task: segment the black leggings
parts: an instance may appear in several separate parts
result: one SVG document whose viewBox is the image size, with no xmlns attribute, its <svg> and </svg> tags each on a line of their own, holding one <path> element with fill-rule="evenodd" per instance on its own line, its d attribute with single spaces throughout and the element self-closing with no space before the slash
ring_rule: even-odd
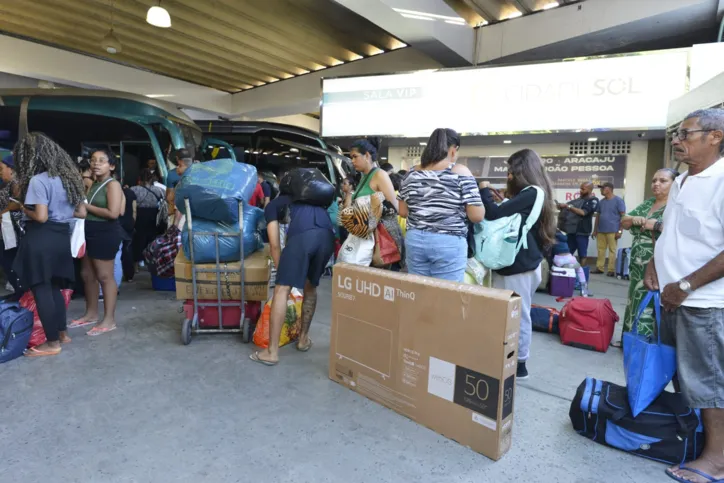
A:
<svg viewBox="0 0 724 483">
<path fill-rule="evenodd" d="M 32 291 L 36 304 L 37 312 L 43 327 L 48 342 L 55 342 L 59 340 L 59 332 L 67 330 L 66 309 L 65 302 L 58 284 L 45 283 L 33 287 Z"/>
</svg>

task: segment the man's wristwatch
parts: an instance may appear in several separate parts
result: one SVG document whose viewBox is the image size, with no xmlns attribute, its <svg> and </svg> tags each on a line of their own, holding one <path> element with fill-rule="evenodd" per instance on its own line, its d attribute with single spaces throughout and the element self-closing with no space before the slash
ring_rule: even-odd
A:
<svg viewBox="0 0 724 483">
<path fill-rule="evenodd" d="M 678 284 L 680 290 L 686 293 L 687 294 L 691 294 L 693 291 L 691 285 L 689 281 L 685 279 L 682 279 Z"/>
</svg>

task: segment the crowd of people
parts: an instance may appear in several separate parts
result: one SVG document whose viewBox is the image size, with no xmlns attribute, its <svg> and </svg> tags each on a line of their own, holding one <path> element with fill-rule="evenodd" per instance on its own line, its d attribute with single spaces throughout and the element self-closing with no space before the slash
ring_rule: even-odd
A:
<svg viewBox="0 0 724 483">
<path fill-rule="evenodd" d="M 626 229 L 632 233 L 629 298 L 623 323 L 625 332 L 631 330 L 637 309 L 648 290 L 660 290 L 664 313 L 659 330 L 652 309 L 645 311 L 637 326 L 643 335 L 659 333 L 663 342 L 677 347 L 678 360 L 677 385 L 690 407 L 701 410 L 706 436 L 706 449 L 699 460 L 669 470 L 671 475 L 687 480 L 702 473 L 724 479 L 724 250 L 724 192 L 720 187 L 724 169 L 724 110 L 713 109 L 691 113 L 674 134 L 672 144 L 675 157 L 689 169 L 682 175 L 671 169 L 658 170 L 651 181 L 652 197 L 627 213 L 624 201 L 615 195 L 612 183 L 601 184 L 601 199 L 596 198 L 592 181 L 581 184 L 579 197 L 565 204 L 555 202 L 552 185 L 540 156 L 526 148 L 508 157 L 506 190 L 500 193 L 486 181 L 478 182 L 467 167 L 457 162 L 462 139 L 453 129 L 436 129 L 428 140 L 419 164 L 408 172 L 396 172 L 387 163 L 378 165 L 376 144 L 367 138 L 354 142 L 349 155 L 360 177 L 343 180 L 339 205 L 345 209 L 364 196 L 380 196 L 384 205 L 377 223 L 387 231 L 403 257 L 385 268 L 462 283 L 471 251 L 471 226 L 519 215 L 525 239 L 510 265 L 493 270 L 492 286 L 515 291 L 522 300 L 517 378 L 529 378 L 527 365 L 531 352 L 531 303 L 542 278 L 541 265 L 545 258 L 555 265 L 577 269 L 585 296 L 586 280 L 582 267 L 586 265 L 590 236 L 597 241 L 598 253 L 594 274 L 615 275 L 618 240 Z M 69 341 L 68 328 L 94 324 L 88 335 L 99 335 L 116 329 L 115 311 L 118 289 L 116 261 L 120 256 L 126 280 L 131 281 L 144 247 L 163 229 L 168 215 L 158 216 L 165 200 L 173 216 L 174 186 L 193 161 L 183 149 L 176 154 L 177 168 L 168 175 L 169 186 L 161 188 L 152 163 L 142 170 L 138 186 L 123 187 L 115 175 L 116 157 L 104 148 L 92 151 L 89 164 L 79 166 L 56 143 L 41 133 L 31 133 L 19 140 L 12 155 L 0 162 L 0 176 L 6 184 L 0 195 L 3 218 L 0 261 L 13 289 L 28 288 L 33 293 L 48 342 L 27 351 L 28 356 L 57 355 Z M 271 255 L 277 274 L 271 311 L 270 348 L 250 355 L 253 361 L 272 366 L 279 362 L 279 336 L 286 312 L 286 301 L 293 287 L 304 291 L 302 327 L 296 349 L 307 352 L 313 345 L 308 331 L 316 308 L 317 288 L 335 249 L 335 224 L 326 208 L 292 201 L 286 194 L 274 197 L 269 184 L 260 173 L 253 203 L 264 208 Z M 70 241 L 76 219 L 85 219 L 86 256 L 81 261 L 86 300 L 86 313 L 68 326 L 61 289 L 75 281 Z M 101 288 L 104 296 L 104 314 L 100 317 L 98 302 Z"/>
</svg>

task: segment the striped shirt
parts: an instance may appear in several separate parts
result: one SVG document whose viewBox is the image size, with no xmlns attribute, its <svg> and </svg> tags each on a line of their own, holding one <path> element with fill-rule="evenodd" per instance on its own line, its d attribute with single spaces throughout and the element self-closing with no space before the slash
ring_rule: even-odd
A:
<svg viewBox="0 0 724 483">
<path fill-rule="evenodd" d="M 467 220 L 466 205 L 481 206 L 482 202 L 479 190 L 475 179 L 471 176 L 463 176 L 453 173 L 451 167 L 442 171 L 424 170 L 411 171 L 404 180 L 397 199 L 405 202 L 408 207 L 407 230 L 418 230 L 467 237 Z"/>
</svg>

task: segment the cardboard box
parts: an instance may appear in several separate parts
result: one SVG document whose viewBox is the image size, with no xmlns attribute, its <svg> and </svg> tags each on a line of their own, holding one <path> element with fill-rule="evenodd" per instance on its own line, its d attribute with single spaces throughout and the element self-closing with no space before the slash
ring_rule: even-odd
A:
<svg viewBox="0 0 724 483">
<path fill-rule="evenodd" d="M 507 452 L 511 443 L 521 304 L 520 298 L 512 292 L 338 263 L 334 269 L 329 378 L 435 431 L 495 460 Z"/>
<path fill-rule="evenodd" d="M 269 258 L 269 248 L 266 244 L 264 249 L 254 253 L 244 260 L 245 280 L 245 301 L 266 301 L 269 297 L 269 283 L 271 262 Z M 185 256 L 183 250 L 179 250 L 175 263 L 176 294 L 178 300 L 193 299 L 192 264 Z M 222 272 L 221 279 L 222 300 L 240 300 L 240 262 L 234 263 L 222 263 L 220 267 L 228 269 L 228 279 Z M 198 299 L 217 300 L 217 277 L 215 273 L 203 273 L 197 273 L 197 283 Z M 197 268 L 206 268 L 211 269 L 215 268 L 215 264 L 198 264 Z"/>
</svg>

